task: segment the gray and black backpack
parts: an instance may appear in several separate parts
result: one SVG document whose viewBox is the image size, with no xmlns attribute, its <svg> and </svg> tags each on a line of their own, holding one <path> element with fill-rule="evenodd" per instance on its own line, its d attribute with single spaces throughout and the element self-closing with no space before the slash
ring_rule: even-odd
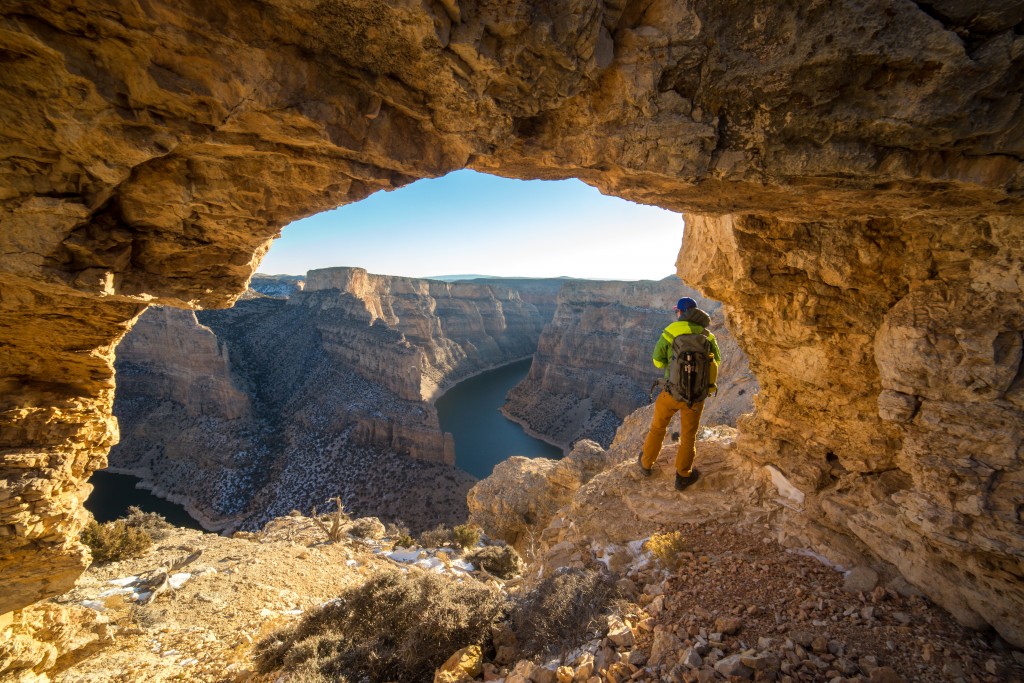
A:
<svg viewBox="0 0 1024 683">
<path fill-rule="evenodd" d="M 675 400 L 687 403 L 688 407 L 705 400 L 709 396 L 712 356 L 712 349 L 708 333 L 705 328 L 701 333 L 679 335 L 675 337 L 672 346 L 672 356 L 669 363 L 669 376 L 665 388 Z"/>
</svg>

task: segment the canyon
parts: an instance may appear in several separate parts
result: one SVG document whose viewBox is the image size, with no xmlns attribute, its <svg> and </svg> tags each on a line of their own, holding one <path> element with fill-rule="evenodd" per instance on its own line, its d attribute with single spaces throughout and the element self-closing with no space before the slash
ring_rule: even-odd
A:
<svg viewBox="0 0 1024 683">
<path fill-rule="evenodd" d="M 605 282 L 519 279 L 449 282 L 369 274 L 364 269 L 340 267 L 310 271 L 295 288 L 296 278 L 258 277 L 258 286 L 279 296 L 264 298 L 253 291 L 229 310 L 192 312 L 163 307 L 149 308 L 117 348 L 118 393 L 114 405 L 122 440 L 110 452 L 108 470 L 140 478 L 142 486 L 184 507 L 209 530 L 253 529 L 294 509 L 307 512 L 339 494 L 347 510 L 361 516 L 371 515 L 421 531 L 440 523 L 457 524 L 467 518 L 466 493 L 474 479 L 455 467 L 452 436 L 442 431 L 432 399 L 459 380 L 525 356 L 546 376 L 587 378 L 533 395 L 530 376 L 511 394 L 510 410 L 523 392 L 531 396 L 529 429 L 554 442 L 564 435 L 549 428 L 551 421 L 591 412 L 604 416 L 603 422 L 578 423 L 572 440 L 613 435 L 624 417 L 645 401 L 650 378 L 658 375 L 649 359 L 652 343 L 680 293 L 697 295 L 672 276 L 660 282 Z M 718 325 L 719 337 L 725 358 L 720 391 L 703 422 L 735 424 L 735 414 L 752 409 L 752 394 L 742 399 L 744 388 L 757 387 L 726 327 Z M 717 302 L 699 299 L 710 312 L 719 310 Z M 583 307 L 599 314 L 580 316 Z"/>
<path fill-rule="evenodd" d="M 679 277 L 721 303 L 760 387 L 752 417 L 738 419 L 735 457 L 771 471 L 789 495 L 779 523 L 795 544 L 853 548 L 905 577 L 967 625 L 993 628 L 1011 644 L 1024 647 L 1024 532 L 1022 292 L 1024 288 L 1024 11 L 1015 3 L 873 0 L 787 4 L 708 0 L 382 3 L 376 0 L 5 3 L 0 31 L 0 330 L 0 615 L 70 589 L 89 561 L 78 540 L 90 473 L 105 466 L 119 431 L 113 416 L 115 346 L 150 304 L 197 310 L 230 306 L 242 293 L 270 242 L 289 221 L 461 167 L 517 178 L 578 178 L 608 193 L 686 214 Z"/>
<path fill-rule="evenodd" d="M 184 506 L 209 529 L 255 528 L 296 508 L 308 512 L 337 495 L 351 512 L 406 524 L 418 532 L 440 523 L 456 524 L 466 517 L 465 492 L 474 479 L 455 468 L 451 437 L 442 433 L 431 398 L 462 378 L 531 354 L 544 322 L 535 306 L 523 302 L 515 291 L 499 285 L 434 281 L 374 275 L 356 267 L 309 271 L 302 290 L 293 290 L 286 299 L 250 297 L 228 310 L 193 312 L 160 307 L 147 311 L 118 348 L 116 367 L 120 387 L 113 410 L 121 425 L 122 442 L 110 452 L 110 470 L 139 477 L 144 486 Z"/>
</svg>

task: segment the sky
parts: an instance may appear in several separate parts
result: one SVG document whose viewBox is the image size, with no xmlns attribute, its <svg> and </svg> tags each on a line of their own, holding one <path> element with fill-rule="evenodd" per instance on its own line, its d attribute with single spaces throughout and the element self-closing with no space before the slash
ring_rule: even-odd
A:
<svg viewBox="0 0 1024 683">
<path fill-rule="evenodd" d="M 440 178 L 421 180 L 391 192 L 379 192 L 359 202 L 303 219 L 286 226 L 259 267 L 260 273 L 301 275 L 312 269 L 339 266 L 357 266 L 378 274 L 424 277 L 463 274 L 536 277 L 568 277 L 616 280 L 658 280 L 675 273 L 675 262 L 681 243 L 684 224 L 680 214 L 604 195 L 580 181 L 519 181 L 463 170 Z"/>
</svg>

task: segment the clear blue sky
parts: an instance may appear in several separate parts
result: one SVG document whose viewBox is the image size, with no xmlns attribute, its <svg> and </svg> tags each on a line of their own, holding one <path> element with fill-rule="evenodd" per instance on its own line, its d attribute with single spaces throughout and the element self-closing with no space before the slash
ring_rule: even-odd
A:
<svg viewBox="0 0 1024 683">
<path fill-rule="evenodd" d="M 555 181 L 527 181 L 511 180 L 464 170 L 436 179 L 422 180 L 389 193 L 380 192 L 359 202 L 295 222 L 284 228 L 282 237 L 275 241 L 259 269 L 261 273 L 302 274 L 311 269 L 335 266 L 359 266 L 373 273 L 419 277 L 458 274 L 543 277 L 566 276 L 594 279 L 660 279 L 674 273 L 684 225 L 680 214 L 607 196 L 577 180 Z"/>
</svg>

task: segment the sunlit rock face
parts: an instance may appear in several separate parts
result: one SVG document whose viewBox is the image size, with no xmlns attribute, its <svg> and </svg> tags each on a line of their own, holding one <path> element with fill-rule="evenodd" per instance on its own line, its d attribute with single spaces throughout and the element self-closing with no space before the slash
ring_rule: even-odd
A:
<svg viewBox="0 0 1024 683">
<path fill-rule="evenodd" d="M 1024 39 L 1014 30 L 1024 18 L 1017 4 L 863 1 L 818 5 L 711 1 L 393 4 L 376 1 L 7 2 L 0 40 L 0 217 L 0 373 L 0 559 L 0 613 L 67 588 L 87 558 L 76 541 L 86 480 L 113 442 L 111 349 L 146 303 L 224 307 L 242 292 L 269 241 L 287 221 L 464 166 L 514 177 L 579 177 L 608 193 L 691 213 L 684 250 L 702 252 L 680 270 L 684 279 L 725 304 L 762 387 L 756 417 L 740 428 L 747 457 L 777 462 L 798 485 L 833 502 L 807 512 L 837 533 L 853 533 L 967 621 L 990 623 L 1020 645 L 1021 575 L 1021 496 L 1019 370 L 1021 266 Z M 879 505 L 850 505 L 864 486 L 878 494 Z M 907 539 L 899 555 L 888 538 Z"/>
<path fill-rule="evenodd" d="M 318 323 L 325 350 L 373 382 L 380 383 L 404 399 L 432 401 L 440 392 L 469 375 L 533 354 L 544 322 L 536 307 L 523 301 L 515 290 L 485 281 L 452 283 L 423 279 L 371 274 L 360 268 L 332 268 L 309 271 L 305 292 L 291 301 L 318 313 L 340 314 L 340 326 Z"/>
<path fill-rule="evenodd" d="M 503 413 L 568 450 L 569 445 L 582 437 L 609 446 L 622 420 L 640 406 L 651 402 L 652 384 L 664 374 L 652 364 L 652 351 L 663 329 L 675 319 L 674 306 L 682 296 L 695 297 L 700 307 L 712 316 L 711 329 L 723 355 L 718 395 L 706 401 L 702 421 L 706 424 L 734 424 L 738 416 L 751 410 L 757 387 L 745 357 L 726 326 L 721 305 L 688 288 L 674 276 L 660 281 L 620 282 L 571 281 L 562 286 L 553 320 L 544 330 L 528 376 L 510 392 Z"/>
</svg>

